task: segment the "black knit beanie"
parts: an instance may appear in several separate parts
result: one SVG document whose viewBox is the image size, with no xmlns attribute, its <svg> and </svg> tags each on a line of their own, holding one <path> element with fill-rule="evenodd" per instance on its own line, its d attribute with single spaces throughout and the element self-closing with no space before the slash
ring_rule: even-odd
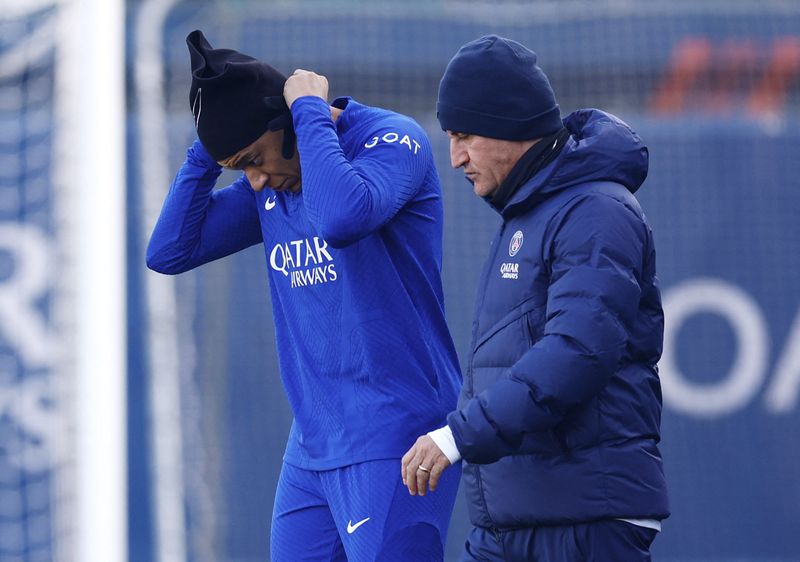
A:
<svg viewBox="0 0 800 562">
<path fill-rule="evenodd" d="M 291 114 L 283 97 L 283 89 L 286 77 L 273 67 L 254 58 L 230 49 L 213 49 L 200 30 L 195 30 L 187 36 L 186 42 L 190 52 L 192 77 L 189 99 L 198 137 L 211 156 L 218 161 L 224 160 L 250 145 L 268 130 L 284 130 L 283 156 L 288 159 L 293 155 L 295 138 L 293 130 Z"/>
<path fill-rule="evenodd" d="M 547 77 L 537 64 L 537 57 L 534 52 L 517 42 L 494 35 L 488 35 L 465 44 L 450 61 L 440 82 L 437 106 L 437 115 L 442 129 L 506 140 L 526 140 L 540 138 L 556 132 L 562 127 L 559 108 Z"/>
</svg>

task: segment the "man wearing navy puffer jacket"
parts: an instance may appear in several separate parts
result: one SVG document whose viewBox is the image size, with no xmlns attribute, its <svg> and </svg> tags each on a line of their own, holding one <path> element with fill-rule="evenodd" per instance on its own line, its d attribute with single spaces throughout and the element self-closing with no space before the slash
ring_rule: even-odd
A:
<svg viewBox="0 0 800 562">
<path fill-rule="evenodd" d="M 650 546 L 669 511 L 662 459 L 657 445 L 660 439 L 661 390 L 657 367 L 663 341 L 663 316 L 656 273 L 653 234 L 634 195 L 648 173 L 648 150 L 637 135 L 620 119 L 596 109 L 579 110 L 562 120 L 549 80 L 537 64 L 536 54 L 517 42 L 488 35 L 464 45 L 448 65 L 440 85 L 437 109 L 440 123 L 450 138 L 451 165 L 463 170 L 476 192 L 503 218 L 479 282 L 468 364 L 458 410 L 447 416 L 447 425 L 419 438 L 402 459 L 403 480 L 412 495 L 435 489 L 443 470 L 463 458 L 463 482 L 473 526 L 466 543 L 463 560 L 633 562 L 650 560 Z"/>
</svg>

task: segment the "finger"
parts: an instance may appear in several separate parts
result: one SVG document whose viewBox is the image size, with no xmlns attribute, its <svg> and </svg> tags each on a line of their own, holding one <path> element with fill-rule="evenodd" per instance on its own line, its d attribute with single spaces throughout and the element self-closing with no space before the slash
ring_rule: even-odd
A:
<svg viewBox="0 0 800 562">
<path fill-rule="evenodd" d="M 402 480 L 404 485 L 407 485 L 407 473 L 410 461 L 414 455 L 415 449 L 413 446 L 406 453 L 401 460 L 401 474 Z"/>
<path fill-rule="evenodd" d="M 413 496 L 417 496 L 417 465 L 416 455 L 408 465 L 406 469 L 406 486 L 408 489 L 408 493 Z"/>
<path fill-rule="evenodd" d="M 413 447 L 401 458 L 401 476 L 404 486 L 407 482 L 406 472 L 409 466 L 410 461 L 413 457 L 415 453 L 415 447 Z"/>
<path fill-rule="evenodd" d="M 408 465 L 406 472 L 406 485 L 408 489 L 410 495 L 416 495 L 417 491 L 417 482 L 416 477 L 415 470 L 412 465 Z"/>
<path fill-rule="evenodd" d="M 420 496 L 424 496 L 427 492 L 429 480 L 431 475 L 431 461 L 421 462 L 417 469 L 416 476 L 417 491 Z M 424 467 L 429 470 L 423 470 L 419 467 Z"/>
<path fill-rule="evenodd" d="M 415 495 L 419 492 L 417 476 L 420 471 L 418 469 L 421 463 L 421 456 L 418 451 L 408 464 L 406 471 L 406 485 L 411 495 Z"/>
<path fill-rule="evenodd" d="M 429 490 L 434 492 L 444 471 L 449 466 L 449 462 L 445 461 L 438 460 L 432 468 L 428 483 Z"/>
</svg>

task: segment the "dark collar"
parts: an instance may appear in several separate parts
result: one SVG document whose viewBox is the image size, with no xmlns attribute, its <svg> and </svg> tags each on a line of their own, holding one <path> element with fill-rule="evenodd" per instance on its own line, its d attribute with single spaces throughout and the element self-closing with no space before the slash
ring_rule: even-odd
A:
<svg viewBox="0 0 800 562">
<path fill-rule="evenodd" d="M 543 138 L 522 155 L 497 190 L 492 196 L 485 198 L 491 206 L 501 213 L 519 188 L 523 185 L 539 171 L 545 167 L 555 159 L 564 147 L 569 136 L 569 132 L 565 127 L 557 132 Z"/>
</svg>

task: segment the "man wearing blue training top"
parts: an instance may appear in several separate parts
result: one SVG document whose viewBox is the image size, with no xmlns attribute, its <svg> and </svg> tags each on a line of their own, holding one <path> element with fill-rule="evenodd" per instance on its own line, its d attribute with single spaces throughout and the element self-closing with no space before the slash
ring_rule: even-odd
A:
<svg viewBox="0 0 800 562">
<path fill-rule="evenodd" d="M 281 377 L 294 415 L 276 495 L 271 534 L 272 561 L 329 560 L 441 560 L 460 473 L 444 476 L 438 491 L 417 502 L 405 492 L 398 472 L 399 460 L 420 432 L 444 423 L 446 413 L 454 408 L 461 381 L 455 351 L 444 318 L 441 280 L 442 200 L 429 142 L 422 128 L 408 117 L 341 98 L 328 105 L 326 78 L 300 69 L 287 79 L 271 66 L 230 49 L 213 49 L 198 30 L 187 36 L 192 65 L 191 108 L 198 136 L 170 189 L 146 252 L 149 268 L 173 275 L 263 242 L 272 299 Z M 229 187 L 212 190 L 223 166 L 244 171 Z"/>
<path fill-rule="evenodd" d="M 464 561 L 609 562 L 649 562 L 650 545 L 669 511 L 659 442 L 660 436 L 661 392 L 656 364 L 662 350 L 663 316 L 656 274 L 653 235 L 634 194 L 642 184 L 648 172 L 648 151 L 638 136 L 618 118 L 595 109 L 577 110 L 562 121 L 552 88 L 532 51 L 515 41 L 488 35 L 464 45 L 448 64 L 440 84 L 437 108 L 441 128 L 449 134 L 451 166 L 463 169 L 474 190 L 502 217 L 480 280 L 465 382 L 458 409 L 448 416 L 447 425 L 419 438 L 403 458 L 402 469 L 410 494 L 417 494 L 446 477 L 450 464 L 464 458 L 464 489 L 473 526 L 464 550 Z M 431 472 L 416 470 L 423 463 Z"/>
</svg>

